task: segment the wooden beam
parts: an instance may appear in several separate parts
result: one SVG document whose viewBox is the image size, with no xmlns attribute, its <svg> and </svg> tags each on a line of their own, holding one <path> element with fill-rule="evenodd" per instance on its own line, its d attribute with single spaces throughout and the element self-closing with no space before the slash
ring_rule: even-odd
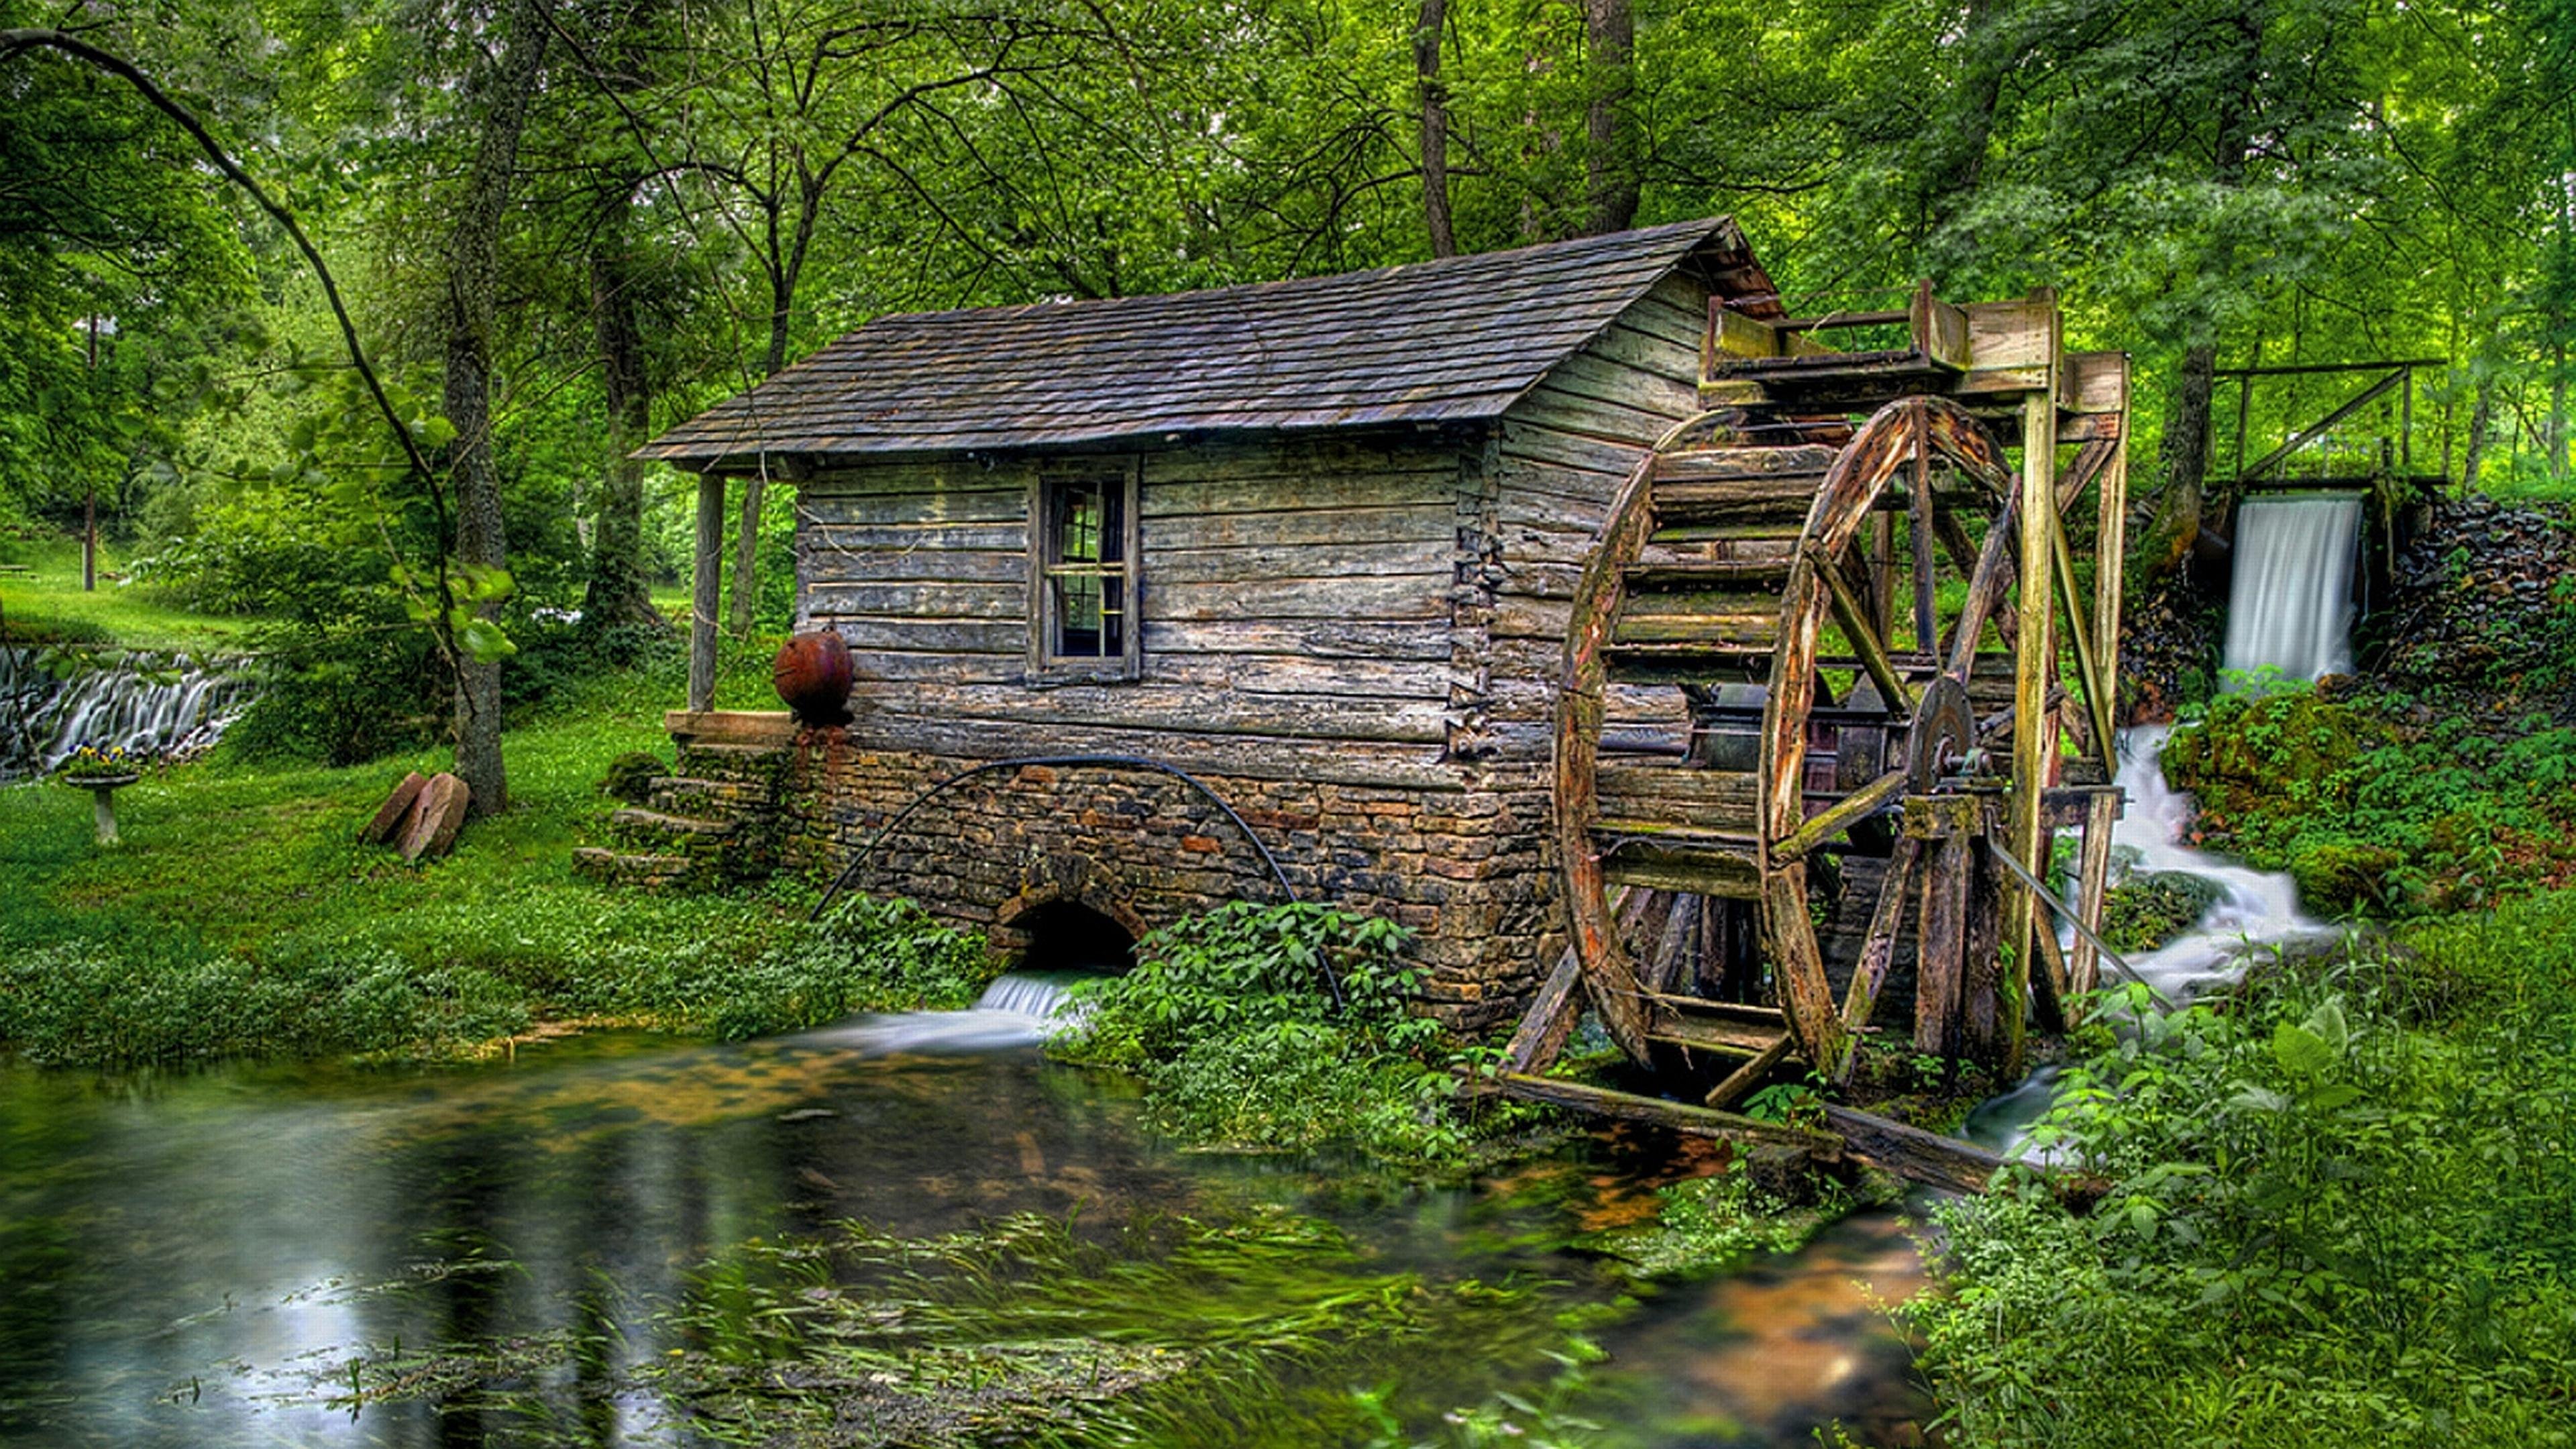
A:
<svg viewBox="0 0 2576 1449">
<path fill-rule="evenodd" d="M 2089 800 L 2080 846 L 2078 920 L 2084 929 L 2079 932 L 2069 968 L 2069 991 L 2078 996 L 2097 990 L 2099 969 L 2098 937 L 2105 907 L 2113 828 L 2120 804 L 2117 794 L 2105 792 Z"/>
<path fill-rule="evenodd" d="M 1571 946 L 1561 953 L 1557 964 L 1534 998 L 1505 1048 L 1501 1061 L 1501 1070 L 1513 1073 L 1538 1073 L 1553 1065 L 1571 1034 L 1579 1014 L 1581 974 L 1579 955 Z"/>
<path fill-rule="evenodd" d="M 1710 1109 L 1724 1109 L 1759 1084 L 1762 1079 L 1788 1057 L 1793 1047 L 1793 1039 L 1784 1033 L 1768 1047 L 1738 1067 L 1709 1091 L 1702 1104 Z"/>
<path fill-rule="evenodd" d="M 1878 811 L 1902 791 L 1906 782 L 1906 770 L 1890 770 L 1806 821 L 1792 836 L 1771 846 L 1769 854 L 1774 865 L 1800 860 L 1828 839 Z"/>
<path fill-rule="evenodd" d="M 1843 1141 L 1833 1134 L 1764 1121 L 1732 1113 L 1563 1080 L 1505 1072 L 1497 1080 L 1501 1090 L 1510 1096 L 1626 1120 L 1644 1122 L 1695 1135 L 1801 1147 L 1830 1160 L 1842 1151 Z"/>
<path fill-rule="evenodd" d="M 1891 713 L 1911 714 L 1915 703 L 1913 692 L 1898 675 L 1872 622 L 1869 610 L 1837 568 L 1820 557 L 1814 564 L 1827 585 L 1832 611 L 1846 638 L 1886 700 Z"/>
<path fill-rule="evenodd" d="M 687 708 L 695 714 L 712 710 L 716 670 L 717 626 L 721 603 L 725 476 L 711 471 L 698 479 L 687 695 Z"/>
<path fill-rule="evenodd" d="M 1842 1138 L 1846 1154 L 1906 1180 L 1965 1193 L 1983 1192 L 1995 1173 L 2008 1165 L 2007 1159 L 1975 1145 L 1852 1108 L 1830 1105 L 1825 1108 L 1826 1122 Z"/>
<path fill-rule="evenodd" d="M 2047 707 L 2048 681 L 2053 654 L 2052 539 L 2056 530 L 2054 401 L 2043 389 L 2024 398 L 2018 585 L 2011 852 L 2035 872 L 2043 868 L 2042 797 L 2055 744 Z M 2007 894 L 2000 947 L 2012 964 L 1998 981 L 2006 1076 L 2018 1079 L 2022 1068 L 2034 926 L 2031 902 L 2018 893 Z"/>
</svg>

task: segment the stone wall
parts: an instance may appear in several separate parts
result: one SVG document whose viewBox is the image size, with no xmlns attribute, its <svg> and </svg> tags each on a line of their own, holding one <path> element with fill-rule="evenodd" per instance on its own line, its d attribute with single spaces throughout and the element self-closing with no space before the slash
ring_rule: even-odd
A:
<svg viewBox="0 0 2576 1449">
<path fill-rule="evenodd" d="M 1455 788 L 1396 787 L 1234 777 L 1202 777 L 1271 851 L 1299 898 L 1397 920 L 1419 932 L 1414 956 L 1431 973 L 1425 994 L 1438 1016 L 1464 1033 L 1507 1027 L 1561 945 L 1553 872 L 1544 854 L 1550 807 L 1542 776 L 1526 766 L 1507 769 L 1460 768 Z M 1261 854 L 1221 810 L 1183 781 L 1151 770 L 1071 765 L 1014 767 L 969 778 L 926 801 L 851 879 L 852 890 L 909 896 L 957 924 L 988 933 L 997 951 L 1014 955 L 1027 944 L 1014 922 L 1049 901 L 1077 901 L 1137 934 L 1234 899 L 1280 900 L 1282 891 Z M 783 794 L 782 863 L 834 874 L 929 785 L 980 762 L 933 752 L 888 750 L 854 743 L 848 731 L 809 730 L 796 743 Z"/>
</svg>

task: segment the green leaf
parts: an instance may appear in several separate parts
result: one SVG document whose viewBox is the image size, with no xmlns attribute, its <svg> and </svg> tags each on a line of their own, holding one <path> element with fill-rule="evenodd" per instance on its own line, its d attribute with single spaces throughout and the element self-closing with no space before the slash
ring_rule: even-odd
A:
<svg viewBox="0 0 2576 1449">
<path fill-rule="evenodd" d="M 496 622 L 476 617 L 466 623 L 457 633 L 458 647 L 477 663 L 494 663 L 517 652 L 515 645 Z"/>
<path fill-rule="evenodd" d="M 2303 1080 L 2313 1080 L 2331 1068 L 2338 1056 L 2321 1035 L 2304 1026 L 2282 1023 L 2274 1032 L 2272 1044 L 2273 1055 L 2287 1073 Z"/>
</svg>

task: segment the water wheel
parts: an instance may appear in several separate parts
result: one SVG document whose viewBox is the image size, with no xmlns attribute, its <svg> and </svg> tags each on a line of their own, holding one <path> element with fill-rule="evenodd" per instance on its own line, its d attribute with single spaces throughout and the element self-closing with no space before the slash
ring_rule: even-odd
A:
<svg viewBox="0 0 2576 1449">
<path fill-rule="evenodd" d="M 1708 1098 L 1730 1099 L 1793 1050 L 1838 1077 L 1901 957 L 1911 965 L 1918 1047 L 1949 1054 L 1991 1039 L 2003 899 L 1989 857 L 2012 752 L 1988 747 L 2013 728 L 2015 675 L 2017 475 L 1989 428 L 1957 401 L 1917 395 L 1886 403 L 1859 425 L 1718 413 L 1675 429 L 1632 475 L 1613 506 L 1575 592 L 1557 715 L 1557 821 L 1574 956 L 1612 1038 L 1641 1063 L 1678 1050 L 1741 1059 Z"/>
</svg>

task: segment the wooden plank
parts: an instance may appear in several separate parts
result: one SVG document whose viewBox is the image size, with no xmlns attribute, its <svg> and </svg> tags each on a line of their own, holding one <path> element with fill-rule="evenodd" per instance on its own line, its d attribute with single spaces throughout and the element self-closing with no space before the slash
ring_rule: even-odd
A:
<svg viewBox="0 0 2576 1449">
<path fill-rule="evenodd" d="M 1321 470 L 1295 477 L 1208 477 L 1152 472 L 1140 491 L 1139 512 L 1148 525 L 1230 514 L 1301 513 L 1372 507 L 1435 506 L 1453 502 L 1460 482 L 1455 458 L 1438 465 L 1405 472 Z"/>
<path fill-rule="evenodd" d="M 1453 651 L 1447 626 L 1425 627 L 1421 622 L 1384 622 L 1339 618 L 1306 620 L 1236 617 L 1196 620 L 1155 617 L 1150 575 L 1143 641 L 1146 659 L 1193 654 L 1262 654 L 1348 661 L 1383 660 L 1448 661 Z"/>
<path fill-rule="evenodd" d="M 1147 679 L 1133 682 L 1069 683 L 1038 689 L 941 684 L 930 680 L 867 688 L 862 698 L 882 713 L 915 713 L 962 723 L 982 721 L 1042 728 L 1054 725 L 1310 740 L 1357 740 L 1432 746 L 1447 741 L 1446 699 L 1362 699 L 1294 693 L 1223 692 Z"/>
<path fill-rule="evenodd" d="M 1568 396 L 1665 418 L 1665 426 L 1696 411 L 1697 371 L 1694 362 L 1678 364 L 1670 371 L 1638 366 L 1587 350 L 1569 356 L 1550 371 L 1540 390 L 1558 390 Z M 1548 408 L 1543 404 L 1531 416 L 1544 418 Z"/>
<path fill-rule="evenodd" d="M 1785 1025 L 1765 1029 L 1719 1019 L 1689 1018 L 1668 1015 L 1658 1017 L 1649 1028 L 1649 1039 L 1688 1048 L 1742 1056 L 1759 1056 L 1789 1038 Z"/>
<path fill-rule="evenodd" d="M 1755 808 L 1756 779 L 1751 773 L 1656 765 L 1605 763 L 1598 768 L 1596 789 L 1603 817 L 1696 826 L 1750 836 Z"/>
<path fill-rule="evenodd" d="M 727 745 L 761 747 L 783 747 L 795 743 L 800 728 L 787 710 L 763 711 L 729 710 L 666 710 L 662 724 L 666 735 L 692 745 Z"/>
<path fill-rule="evenodd" d="M 1807 928 L 1806 869 L 1794 861 L 1769 868 L 1760 883 L 1764 944 L 1784 1009 L 1806 1059 L 1829 1076 L 1839 1072 L 1850 1041 L 1838 1016 L 1829 981 L 1812 930 Z"/>
<path fill-rule="evenodd" d="M 1185 585 L 1237 583 L 1260 585 L 1299 575 L 1330 578 L 1373 579 L 1408 575 L 1454 577 L 1455 527 L 1436 537 L 1413 537 L 1374 543 L 1347 541 L 1326 548 L 1299 542 L 1240 547 L 1203 548 L 1192 545 L 1147 546 L 1143 575 L 1149 590 L 1166 591 Z"/>
<path fill-rule="evenodd" d="M 859 660 L 861 677 L 865 677 L 865 659 L 872 651 L 883 649 L 909 653 L 942 652 L 969 654 L 1005 654 L 1018 658 L 1025 658 L 1027 630 L 1023 622 L 964 621 L 946 618 L 846 617 L 817 612 L 807 615 L 812 627 L 833 629 L 841 634 Z"/>
<path fill-rule="evenodd" d="M 2055 606 L 2051 557 L 2056 526 L 2053 403 L 2042 393 L 2024 399 L 2022 477 L 2018 497 L 2021 510 L 2016 574 L 2019 582 L 2010 850 L 2035 875 L 2046 868 L 2040 806 L 2055 742 L 2046 702 L 2054 651 L 2052 628 Z M 2006 1075 L 2017 1077 L 2022 1062 L 2034 923 L 2030 901 L 2016 891 L 2006 901 L 2000 946 L 2013 965 L 1999 984 Z M 2053 328 L 2055 313 L 2052 305 L 2047 319 Z"/>
<path fill-rule="evenodd" d="M 1518 1098 L 1625 1120 L 1643 1122 L 1686 1133 L 1805 1148 L 1829 1159 L 1840 1152 L 1841 1140 L 1831 1135 L 1701 1107 L 1562 1080 L 1507 1072 L 1497 1079 L 1503 1091 Z"/>
<path fill-rule="evenodd" d="M 2061 363 L 2060 408 L 2079 414 L 2124 414 L 2129 403 L 2127 355 L 2119 352 L 2084 352 L 2066 354 Z"/>
<path fill-rule="evenodd" d="M 1644 448 L 1667 431 L 1679 417 L 1695 409 L 1685 405 L 1678 411 L 1640 401 L 1616 402 L 1592 398 L 1547 383 L 1529 391 L 1511 410 L 1511 416 L 1563 432 L 1614 443 L 1625 442 Z"/>
<path fill-rule="evenodd" d="M 1372 578 L 1283 578 L 1221 582 L 1177 582 L 1146 576 L 1145 605 L 1149 617 L 1189 621 L 1218 621 L 1228 619 L 1362 619 L 1376 621 L 1415 620 L 1446 623 L 1454 572 L 1445 570 Z"/>
<path fill-rule="evenodd" d="M 1695 849 L 1612 830 L 1620 838 L 1616 852 L 1599 857 L 1598 869 L 1606 881 L 1634 887 L 1746 900 L 1756 899 L 1761 877 L 1748 854 L 1712 849 Z"/>
<path fill-rule="evenodd" d="M 1026 620 L 1030 600 L 1024 578 L 1003 582 L 980 580 L 941 581 L 883 580 L 868 577 L 846 576 L 828 581 L 808 581 L 804 591 L 803 607 L 815 618 L 835 620 L 873 618 L 977 621 Z M 1015 569 L 1025 575 L 1025 554 L 1010 558 Z"/>
<path fill-rule="evenodd" d="M 1923 840 L 1907 833 L 1898 837 L 1882 877 L 1881 891 L 1844 997 L 1843 1014 L 1845 1025 L 1855 1033 L 1867 1029 L 1893 961 L 1898 936 L 1922 854 Z"/>
<path fill-rule="evenodd" d="M 923 525 L 1026 525 L 1027 511 L 1026 482 L 1001 487 L 987 477 L 974 486 L 937 491 L 851 491 L 817 494 L 809 488 L 801 492 L 797 504 L 800 523 L 852 526 Z"/>
<path fill-rule="evenodd" d="M 1162 553 L 1250 547 L 1333 547 L 1436 540 L 1454 547 L 1457 485 L 1454 475 L 1437 497 L 1413 502 L 1352 504 L 1328 508 L 1297 508 L 1190 515 L 1146 513 L 1157 525 L 1145 535 L 1146 560 L 1149 573 Z"/>
</svg>

